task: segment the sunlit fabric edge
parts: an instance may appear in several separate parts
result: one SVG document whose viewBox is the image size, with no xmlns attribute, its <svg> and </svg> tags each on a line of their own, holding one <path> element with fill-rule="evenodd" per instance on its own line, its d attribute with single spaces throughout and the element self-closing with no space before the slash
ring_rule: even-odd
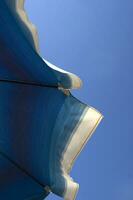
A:
<svg viewBox="0 0 133 200">
<path fill-rule="evenodd" d="M 55 135 L 55 133 L 59 132 L 58 137 L 56 140 L 53 137 L 53 144 L 51 144 L 51 149 L 54 149 L 51 152 L 52 157 L 50 158 L 52 159 L 51 164 L 52 162 L 51 169 L 51 180 L 54 184 L 55 185 L 51 185 L 51 191 L 56 194 L 60 196 L 64 197 L 65 200 L 71 200 L 75 199 L 79 186 L 77 183 L 75 183 L 69 175 L 71 169 L 77 157 L 91 136 L 102 119 L 103 117 L 101 113 L 100 113 L 95 109 L 84 104 L 70 94 L 66 99 L 59 114 L 53 131 L 53 135 Z"/>
<path fill-rule="evenodd" d="M 84 115 L 83 120 L 81 117 L 81 120 L 78 126 L 72 135 L 73 135 L 65 151 L 63 156 L 62 165 L 66 172 L 67 173 L 69 173 L 77 157 L 85 145 L 92 135 L 99 124 L 103 117 L 102 114 L 95 110 L 94 108 L 90 107 L 91 108 L 87 108 L 86 114 Z M 66 190 L 64 194 L 64 199 L 67 200 L 74 200 L 78 191 L 79 187 L 79 185 L 73 181 L 70 177 L 66 175 Z"/>
</svg>

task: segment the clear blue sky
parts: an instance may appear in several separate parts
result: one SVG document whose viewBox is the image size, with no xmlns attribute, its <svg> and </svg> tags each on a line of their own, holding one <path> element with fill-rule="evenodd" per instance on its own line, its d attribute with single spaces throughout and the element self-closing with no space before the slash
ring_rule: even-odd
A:
<svg viewBox="0 0 133 200">
<path fill-rule="evenodd" d="M 133 157 L 132 155 L 133 149 L 133 94 L 132 90 L 133 84 L 133 1 L 131 0 L 36 0 L 26 0 L 26 8 L 29 13 L 30 18 L 38 28 L 40 42 L 41 54 L 44 58 L 57 65 L 61 66 L 65 69 L 78 74 L 84 80 L 84 85 L 81 90 L 73 92 L 78 98 L 100 110 L 104 114 L 104 119 L 87 145 L 77 160 L 72 172 L 72 176 L 76 181 L 80 183 L 80 189 L 78 195 L 77 200 L 133 200 Z M 54 195 L 50 195 L 47 200 L 56 200 L 61 199 Z"/>
</svg>

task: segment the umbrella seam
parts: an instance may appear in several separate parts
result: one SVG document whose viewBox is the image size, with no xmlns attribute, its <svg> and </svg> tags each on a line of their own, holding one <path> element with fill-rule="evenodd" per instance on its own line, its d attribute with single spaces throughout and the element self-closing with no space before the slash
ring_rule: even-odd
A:
<svg viewBox="0 0 133 200">
<path fill-rule="evenodd" d="M 42 87 L 54 88 L 58 88 L 58 86 L 50 85 L 46 85 L 39 83 L 29 82 L 21 81 L 13 80 L 1 79 L 0 82 L 10 83 L 17 84 L 28 85 Z"/>
<path fill-rule="evenodd" d="M 33 176 L 28 172 L 26 171 L 28 170 L 26 170 L 22 167 L 16 162 L 11 159 L 8 155 L 4 153 L 0 150 L 0 154 L 4 157 L 17 168 L 27 175 L 31 178 L 37 183 L 44 188 L 45 188 L 45 185 L 41 183 L 39 182 L 41 181 L 39 181 Z"/>
</svg>

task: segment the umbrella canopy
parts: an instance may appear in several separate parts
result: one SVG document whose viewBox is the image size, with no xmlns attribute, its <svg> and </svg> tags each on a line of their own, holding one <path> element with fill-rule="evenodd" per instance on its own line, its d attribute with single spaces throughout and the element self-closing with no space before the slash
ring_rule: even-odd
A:
<svg viewBox="0 0 133 200">
<path fill-rule="evenodd" d="M 79 77 L 71 73 L 65 71 L 53 65 L 39 56 L 37 33 L 34 25 L 30 23 L 24 9 L 24 0 L 2 0 L 0 3 L 0 88 L 0 199 L 5 200 L 13 199 L 26 200 L 34 199 L 39 200 L 44 199 L 51 191 L 67 200 L 74 200 L 79 186 L 70 178 L 69 173 L 76 158 L 98 125 L 102 118 L 102 114 L 93 108 L 88 106 L 81 102 L 71 95 L 70 89 L 80 87 L 82 83 Z"/>
</svg>

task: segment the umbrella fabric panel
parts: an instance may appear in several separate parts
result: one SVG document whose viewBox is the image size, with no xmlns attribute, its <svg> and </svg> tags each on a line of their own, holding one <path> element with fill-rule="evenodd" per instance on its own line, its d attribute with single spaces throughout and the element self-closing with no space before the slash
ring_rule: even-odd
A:
<svg viewBox="0 0 133 200">
<path fill-rule="evenodd" d="M 35 41 L 32 32 L 29 27 L 34 27 L 30 22 L 30 26 L 27 26 L 29 23 L 28 19 L 24 16 L 26 15 L 23 9 L 23 6 L 18 7 L 17 5 L 24 4 L 24 1 L 18 0 L 8 1 L 10 0 L 4 0 L 0 2 L 0 59 L 0 80 L 13 80 L 17 81 L 35 83 L 35 84 L 48 85 L 56 87 L 60 86 L 61 87 L 67 88 L 80 87 L 80 79 L 76 75 L 58 70 L 56 67 L 56 70 L 53 68 L 42 59 L 33 47 L 36 40 L 37 42 L 37 36 Z M 23 13 L 23 15 L 19 15 L 19 13 Z M 26 18 L 28 20 L 23 20 Z"/>
<path fill-rule="evenodd" d="M 57 81 L 55 76 L 54 75 L 48 67 L 45 68 L 45 64 L 42 60 L 35 52 L 31 47 L 31 46 L 27 40 L 26 40 L 25 36 L 21 30 L 20 24 L 7 5 L 5 0 L 4 1 L 0 1 L 0 50 L 0 79 L 17 80 L 35 82 L 39 82 L 43 81 L 48 84 L 57 85 Z"/>
<path fill-rule="evenodd" d="M 48 194 L 41 185 L 40 185 L 34 180 L 24 172 L 12 163 L 4 154 L 0 152 L 0 199 L 3 200 L 26 200 L 43 200 Z"/>
<path fill-rule="evenodd" d="M 58 114 L 63 104 L 66 97 L 63 92 L 56 89 L 50 88 L 46 88 L 42 87 L 10 83 L 2 83 L 1 81 L 0 86 L 0 145 L 3 151 L 8 155 L 15 161 L 25 168 L 43 184 L 45 183 L 49 184 L 49 156 L 51 139 L 52 135 L 52 131 Z"/>
<path fill-rule="evenodd" d="M 24 169 L 36 179 L 37 179 L 39 183 L 56 194 L 69 199 L 70 194 L 73 200 L 78 189 L 78 185 L 72 181 L 68 175 L 75 159 L 83 147 L 88 138 L 92 135 L 93 130 L 100 121 L 103 116 L 95 110 L 82 103 L 75 98 L 68 92 L 66 94 L 61 90 L 51 88 L 21 84 L 0 82 L 0 150 L 5 153 L 15 162 Z"/>
</svg>

